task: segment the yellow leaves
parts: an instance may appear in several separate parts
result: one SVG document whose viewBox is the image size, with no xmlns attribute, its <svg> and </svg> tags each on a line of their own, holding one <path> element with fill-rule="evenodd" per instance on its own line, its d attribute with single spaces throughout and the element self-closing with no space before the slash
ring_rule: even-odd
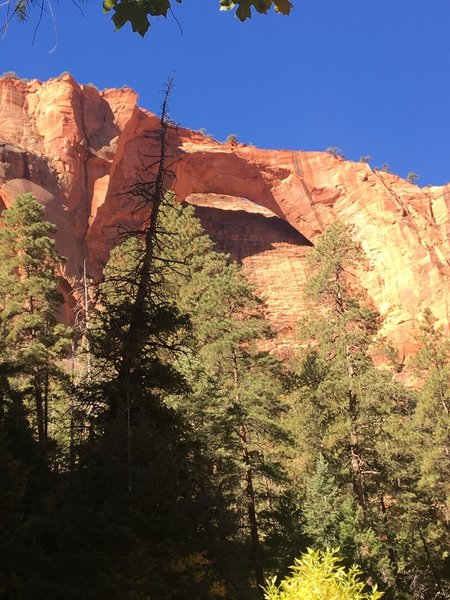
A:
<svg viewBox="0 0 450 600">
<path fill-rule="evenodd" d="M 378 600 L 383 596 L 374 585 L 370 591 L 365 592 L 365 584 L 360 580 L 361 572 L 355 564 L 347 570 L 342 566 L 337 549 L 328 549 L 324 551 L 309 549 L 300 559 L 296 559 L 292 569 L 292 574 L 283 580 L 279 586 L 276 585 L 276 578 L 267 581 L 267 586 L 265 590 L 265 600 Z"/>
</svg>

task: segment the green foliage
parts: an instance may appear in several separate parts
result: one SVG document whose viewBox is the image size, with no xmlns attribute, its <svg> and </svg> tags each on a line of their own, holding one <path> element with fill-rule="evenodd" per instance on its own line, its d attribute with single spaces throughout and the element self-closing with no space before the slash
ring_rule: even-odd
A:
<svg viewBox="0 0 450 600">
<path fill-rule="evenodd" d="M 251 12 L 252 8 L 261 14 L 265 14 L 273 7 L 277 13 L 288 15 L 292 7 L 290 0 L 238 0 L 234 1 L 230 0 L 220 0 L 220 4 L 221 10 L 231 10 L 237 7 L 236 14 L 237 18 L 242 21 L 246 20 L 247 18 L 251 18 Z"/>
<path fill-rule="evenodd" d="M 409 509 L 405 516 L 411 529 L 415 531 L 415 550 L 413 559 L 427 575 L 422 582 L 429 596 L 443 585 L 442 580 L 450 580 L 450 571 L 448 565 L 448 547 L 450 543 L 447 524 L 450 516 L 450 423 L 449 415 L 450 405 L 450 341 L 443 329 L 437 325 L 436 319 L 430 310 L 425 309 L 419 327 L 419 342 L 421 347 L 414 358 L 413 365 L 423 383 L 419 393 L 417 407 L 409 425 L 411 442 L 414 448 L 420 448 L 420 452 L 414 453 L 412 464 L 415 486 L 409 500 Z"/>
<path fill-rule="evenodd" d="M 34 416 L 40 443 L 45 446 L 48 436 L 50 407 L 53 399 L 58 393 L 58 381 L 61 385 L 66 379 L 58 361 L 66 355 L 70 338 L 70 330 L 57 322 L 56 315 L 63 299 L 58 291 L 59 279 L 58 273 L 63 259 L 56 253 L 51 235 L 55 233 L 55 227 L 43 219 L 43 208 L 31 194 L 24 194 L 16 198 L 10 209 L 3 212 L 4 227 L 0 232 L 0 320 L 1 326 L 0 343 L 6 352 L 4 360 L 19 367 L 18 374 L 11 380 L 14 387 L 22 392 L 35 406 Z"/>
<path fill-rule="evenodd" d="M 434 505 L 439 507 L 442 512 L 441 517 L 446 521 L 450 513 L 450 488 L 449 484 L 450 462 L 450 341 L 441 327 L 436 326 L 436 320 L 430 310 L 426 309 L 423 313 L 423 317 L 420 327 L 420 337 L 421 347 L 415 357 L 414 364 L 418 373 L 424 380 L 415 416 L 415 426 L 420 438 L 420 443 L 423 449 L 422 457 L 420 485 L 434 496 Z"/>
<path fill-rule="evenodd" d="M 378 600 L 383 594 L 374 586 L 367 592 L 365 583 L 361 579 L 362 573 L 356 565 L 352 565 L 348 570 L 341 566 L 341 560 L 338 555 L 338 550 L 331 550 L 317 551 L 309 549 L 300 559 L 296 559 L 291 569 L 293 573 L 284 579 L 278 587 L 276 583 L 276 578 L 268 582 L 265 592 L 265 600 Z"/>
<path fill-rule="evenodd" d="M 306 296 L 310 303 L 309 316 L 303 321 L 301 331 L 308 344 L 301 352 L 295 415 L 292 423 L 303 465 L 300 476 L 306 491 L 304 508 L 305 528 L 316 546 L 340 545 L 347 559 L 358 561 L 375 580 L 382 581 L 385 586 L 394 585 L 397 558 L 392 550 L 391 532 L 394 527 L 390 519 L 393 511 L 387 511 L 384 497 L 391 497 L 407 460 L 399 439 L 402 425 L 413 409 L 414 397 L 393 381 L 390 372 L 375 369 L 371 355 L 380 322 L 379 316 L 370 306 L 358 283 L 357 268 L 364 268 L 364 258 L 360 246 L 352 240 L 346 227 L 336 222 L 319 239 L 308 260 L 309 275 L 305 288 Z"/>
<path fill-rule="evenodd" d="M 238 142 L 238 138 L 236 134 L 229 134 L 226 139 L 225 142 L 228 143 L 234 143 Z"/>
<path fill-rule="evenodd" d="M 117 31 L 129 22 L 133 31 L 144 37 L 150 26 L 150 17 L 165 17 L 173 9 L 174 1 L 181 4 L 182 0 L 103 0 L 103 10 L 105 14 L 113 11 L 112 20 Z M 236 8 L 236 16 L 241 22 L 252 16 L 252 9 L 260 14 L 266 14 L 272 7 L 277 13 L 288 15 L 292 7 L 290 0 L 219 0 L 220 10 L 226 10 L 230 11 Z M 9 14 L 17 17 L 20 22 L 28 19 L 31 11 L 37 4 L 33 0 L 7 0 Z M 17 76 L 12 72 L 6 72 L 3 76 Z"/>
<path fill-rule="evenodd" d="M 448 574 L 447 559 L 448 537 L 446 525 L 449 513 L 449 446 L 450 348 L 448 340 L 430 312 L 425 310 L 420 328 L 420 350 L 415 359 L 415 367 L 424 384 L 418 393 L 407 390 L 394 381 L 388 370 L 374 367 L 371 354 L 380 341 L 376 339 L 380 318 L 370 307 L 357 281 L 357 268 L 365 268 L 361 249 L 351 239 L 344 225 L 334 224 L 319 239 L 309 258 L 310 273 L 306 286 L 306 294 L 311 304 L 308 318 L 303 321 L 302 331 L 306 344 L 300 355 L 297 395 L 292 423 L 298 449 L 297 462 L 302 466 L 297 472 L 303 488 L 303 513 L 306 531 L 317 548 L 340 545 L 346 560 L 359 562 L 374 581 L 381 581 L 389 598 L 444 598 Z"/>
<path fill-rule="evenodd" d="M 419 175 L 417 173 L 410 171 L 408 173 L 406 178 L 408 182 L 413 183 L 414 183 L 419 179 Z"/>
<path fill-rule="evenodd" d="M 306 296 L 312 300 L 324 300 L 328 306 L 331 302 L 333 311 L 342 314 L 343 311 L 354 307 L 357 299 L 353 300 L 353 292 L 351 288 L 351 279 L 355 280 L 355 276 L 351 274 L 350 269 L 355 269 L 362 259 L 362 253 L 360 245 L 353 241 L 349 234 L 348 229 L 341 223 L 335 221 L 323 234 L 308 256 L 309 277 L 305 290 Z"/>
<path fill-rule="evenodd" d="M 334 147 L 327 147 L 325 151 L 326 152 L 332 156 L 340 157 L 341 158 L 345 158 L 345 156 L 343 152 L 340 148 L 336 147 L 332 146 Z"/>
<path fill-rule="evenodd" d="M 119 376 L 124 357 L 124 348 L 128 341 L 131 312 L 136 298 L 138 282 L 137 271 L 142 263 L 144 248 L 139 240 L 132 237 L 113 250 L 104 271 L 104 279 L 99 288 L 98 309 L 94 312 L 90 329 L 90 347 L 98 372 L 95 377 L 98 382 L 112 380 Z M 147 295 L 144 301 L 142 313 L 139 318 L 139 329 L 142 335 L 142 347 L 136 364 L 133 365 L 133 372 L 140 375 L 140 383 L 148 390 L 163 387 L 163 381 L 166 388 L 175 389 L 181 380 L 171 365 L 176 348 L 184 337 L 187 321 L 168 296 L 163 293 L 161 268 L 154 263 L 151 274 L 152 284 L 151 293 Z"/>
<path fill-rule="evenodd" d="M 177 260 L 175 256 L 162 257 L 163 239 L 172 237 L 158 218 L 154 236 L 131 237 L 112 251 L 99 289 L 97 310 L 93 313 L 89 330 L 92 371 L 78 392 L 79 428 L 90 433 L 88 439 L 81 439 L 76 454 L 75 468 L 66 488 L 58 523 L 63 533 L 54 533 L 59 545 L 67 536 L 72 542 L 59 552 L 60 560 L 69 563 L 85 553 L 89 556 L 89 563 L 81 561 L 77 569 L 57 581 L 77 597 L 89 590 L 89 598 L 133 598 L 152 597 L 170 600 L 186 597 L 210 598 L 209 589 L 220 586 L 221 578 L 214 553 L 219 523 L 223 536 L 228 537 L 227 515 L 223 507 L 222 495 L 212 476 L 212 467 L 208 454 L 194 428 L 181 411 L 175 411 L 166 400 L 168 394 L 179 394 L 187 388 L 175 363 L 188 331 L 188 320 L 179 310 L 169 293 L 180 293 L 171 274 Z M 123 367 L 129 342 L 132 318 L 136 324 L 140 350 L 129 364 L 124 376 Z M 136 300 L 142 278 L 148 276 L 150 281 L 147 293 L 136 312 Z M 149 242 L 154 246 L 151 259 L 145 268 L 143 262 Z"/>
<path fill-rule="evenodd" d="M 305 531 L 320 549 L 324 549 L 328 547 L 334 547 L 341 543 L 341 530 L 346 522 L 346 507 L 332 473 L 324 457 L 320 453 L 314 472 L 309 480 L 306 490 L 305 499 L 303 503 L 303 514 L 305 521 Z"/>
<path fill-rule="evenodd" d="M 120 29 L 129 21 L 134 32 L 139 33 L 142 37 L 146 34 L 150 26 L 149 17 L 167 16 L 167 14 L 172 8 L 171 0 L 104 0 L 103 5 L 105 13 L 113 10 L 114 12 L 112 19 L 115 25 L 116 29 Z M 251 12 L 252 6 L 259 14 L 266 14 L 270 8 L 274 8 L 276 12 L 283 14 L 288 15 L 292 7 L 292 5 L 289 0 L 238 0 L 234 2 L 230 0 L 220 0 L 220 6 L 221 10 L 231 10 L 237 7 L 236 14 L 239 20 L 243 21 L 251 17 Z M 180 3 L 183 0 L 175 0 Z"/>
<path fill-rule="evenodd" d="M 191 207 L 167 206 L 161 215 L 165 231 L 180 231 L 181 239 L 168 235 L 163 247 L 176 259 L 174 270 L 166 282 L 175 292 L 179 308 L 189 314 L 192 330 L 188 351 L 178 363 L 189 386 L 189 393 L 172 397 L 172 405 L 183 411 L 204 441 L 214 464 L 215 476 L 240 525 L 235 538 L 248 547 L 249 557 L 255 571 L 256 581 L 262 584 L 263 545 L 276 537 L 279 545 L 283 536 L 281 523 L 285 474 L 281 464 L 283 448 L 288 442 L 286 432 L 279 421 L 286 408 L 282 400 L 283 391 L 281 366 L 275 358 L 262 350 L 272 335 L 263 314 L 263 305 L 237 265 L 228 263 L 227 256 L 213 252 L 213 243 L 205 234 Z"/>
<path fill-rule="evenodd" d="M 264 306 L 238 266 L 216 251 L 191 206 L 177 206 L 171 196 L 163 199 L 153 231 L 129 239 L 112 251 L 99 288 L 97 308 L 90 316 L 91 371 L 68 402 L 68 377 L 62 367 L 70 333 L 56 321 L 61 298 L 57 290 L 61 260 L 54 248 L 54 227 L 43 219 L 43 209 L 31 195 L 21 195 L 3 215 L 4 227 L 0 231 L 0 521 L 0 597 L 135 600 L 149 597 L 168 600 L 259 597 L 265 571 L 281 571 L 308 543 L 315 547 L 300 558 L 280 585 L 271 579 L 265 589 L 266 600 L 315 599 L 375 600 L 381 593 L 365 588 L 359 570 L 350 564 L 358 562 L 370 583 L 379 582 L 390 600 L 440 600 L 449 597 L 450 431 L 450 341 L 429 310 L 424 311 L 418 330 L 419 350 L 413 362 L 420 386 L 414 393 L 397 384 L 388 368 L 375 368 L 372 354 L 384 345 L 377 337 L 380 320 L 358 283 L 357 271 L 365 267 L 363 252 L 344 225 L 335 222 L 310 251 L 306 292 L 308 315 L 302 322 L 302 345 L 295 373 L 286 378 L 285 368 L 268 351 L 272 335 L 264 316 Z M 143 277 L 147 278 L 144 297 L 135 308 Z M 124 367 L 130 346 L 140 347 Z M 389 351 L 398 373 L 398 359 Z"/>
<path fill-rule="evenodd" d="M 5 597 L 29 597 L 25 582 L 31 578 L 34 563 L 43 550 L 40 542 L 46 507 L 51 505 L 51 468 L 64 470 L 67 466 L 67 456 L 61 431 L 65 424 L 65 417 L 61 418 L 56 413 L 65 413 L 68 407 L 67 390 L 68 378 L 62 367 L 61 359 L 65 357 L 70 339 L 69 330 L 57 322 L 56 316 L 62 299 L 57 290 L 59 279 L 58 274 L 62 260 L 54 250 L 54 226 L 44 220 L 42 207 L 30 193 L 18 197 L 2 215 L 4 226 L 0 231 L 0 475 L 2 482 L 0 497 L 0 527 L 2 531 L 2 548 L 0 552 L 0 596 Z"/>
</svg>

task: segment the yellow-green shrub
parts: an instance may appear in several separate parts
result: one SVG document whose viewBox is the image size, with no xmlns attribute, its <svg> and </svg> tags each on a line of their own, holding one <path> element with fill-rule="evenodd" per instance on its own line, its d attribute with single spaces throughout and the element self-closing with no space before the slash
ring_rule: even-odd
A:
<svg viewBox="0 0 450 600">
<path fill-rule="evenodd" d="M 342 560 L 338 555 L 338 550 L 328 549 L 324 551 L 308 549 L 299 559 L 295 559 L 294 564 L 291 568 L 292 574 L 285 578 L 278 587 L 276 583 L 276 577 L 268 581 L 265 591 L 265 600 L 378 600 L 382 595 L 374 585 L 370 591 L 365 591 L 366 585 L 360 580 L 361 572 L 355 564 L 348 569 L 341 565 Z"/>
</svg>

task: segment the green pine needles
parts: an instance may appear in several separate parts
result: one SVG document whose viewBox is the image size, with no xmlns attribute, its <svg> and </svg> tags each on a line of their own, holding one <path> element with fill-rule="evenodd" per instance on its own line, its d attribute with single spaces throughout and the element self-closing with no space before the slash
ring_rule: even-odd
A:
<svg viewBox="0 0 450 600">
<path fill-rule="evenodd" d="M 52 402 L 58 395 L 58 387 L 67 379 L 59 361 L 67 355 L 70 344 L 70 330 L 57 322 L 57 314 L 63 300 L 59 290 L 59 273 L 64 259 L 56 253 L 53 236 L 56 228 L 43 218 L 43 208 L 31 194 L 24 194 L 17 197 L 10 208 L 3 212 L 4 227 L 0 232 L 0 301 L 1 345 L 4 350 L 4 360 L 15 366 L 19 373 L 12 382 L 14 387 L 23 392 L 29 403 L 33 405 L 33 421 L 36 427 L 40 445 L 45 450 L 49 433 L 49 418 Z"/>
</svg>

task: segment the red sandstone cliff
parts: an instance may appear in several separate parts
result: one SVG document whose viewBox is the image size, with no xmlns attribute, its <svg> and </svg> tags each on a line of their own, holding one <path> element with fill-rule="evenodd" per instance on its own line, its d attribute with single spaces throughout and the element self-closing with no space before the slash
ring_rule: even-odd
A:
<svg viewBox="0 0 450 600">
<path fill-rule="evenodd" d="M 304 279 L 304 261 L 309 245 L 330 222 L 339 219 L 351 225 L 354 237 L 362 243 L 371 267 L 369 272 L 361 273 L 361 281 L 385 319 L 385 330 L 401 351 L 411 352 L 413 322 L 424 307 L 430 307 L 443 325 L 449 324 L 450 224 L 450 186 L 421 188 L 389 173 L 373 172 L 367 164 L 350 162 L 325 153 L 262 150 L 239 144 L 221 144 L 196 132 L 180 128 L 170 128 L 169 151 L 176 177 L 172 186 L 179 198 L 194 204 L 206 228 L 219 245 L 241 261 L 267 302 L 269 316 L 279 334 L 279 346 L 290 345 L 295 325 L 302 310 L 302 286 Z M 60 253 L 67 257 L 64 273 L 67 294 L 78 285 L 85 257 L 91 275 L 98 278 L 116 234 L 115 226 L 130 221 L 126 198 L 121 192 L 134 179 L 158 148 L 158 117 L 138 107 L 136 94 L 130 89 L 97 91 L 91 86 L 80 86 L 68 75 L 44 83 L 7 78 L 0 79 L 0 211 L 19 193 L 30 190 L 46 206 L 47 218 L 58 226 L 57 246 Z"/>
</svg>

